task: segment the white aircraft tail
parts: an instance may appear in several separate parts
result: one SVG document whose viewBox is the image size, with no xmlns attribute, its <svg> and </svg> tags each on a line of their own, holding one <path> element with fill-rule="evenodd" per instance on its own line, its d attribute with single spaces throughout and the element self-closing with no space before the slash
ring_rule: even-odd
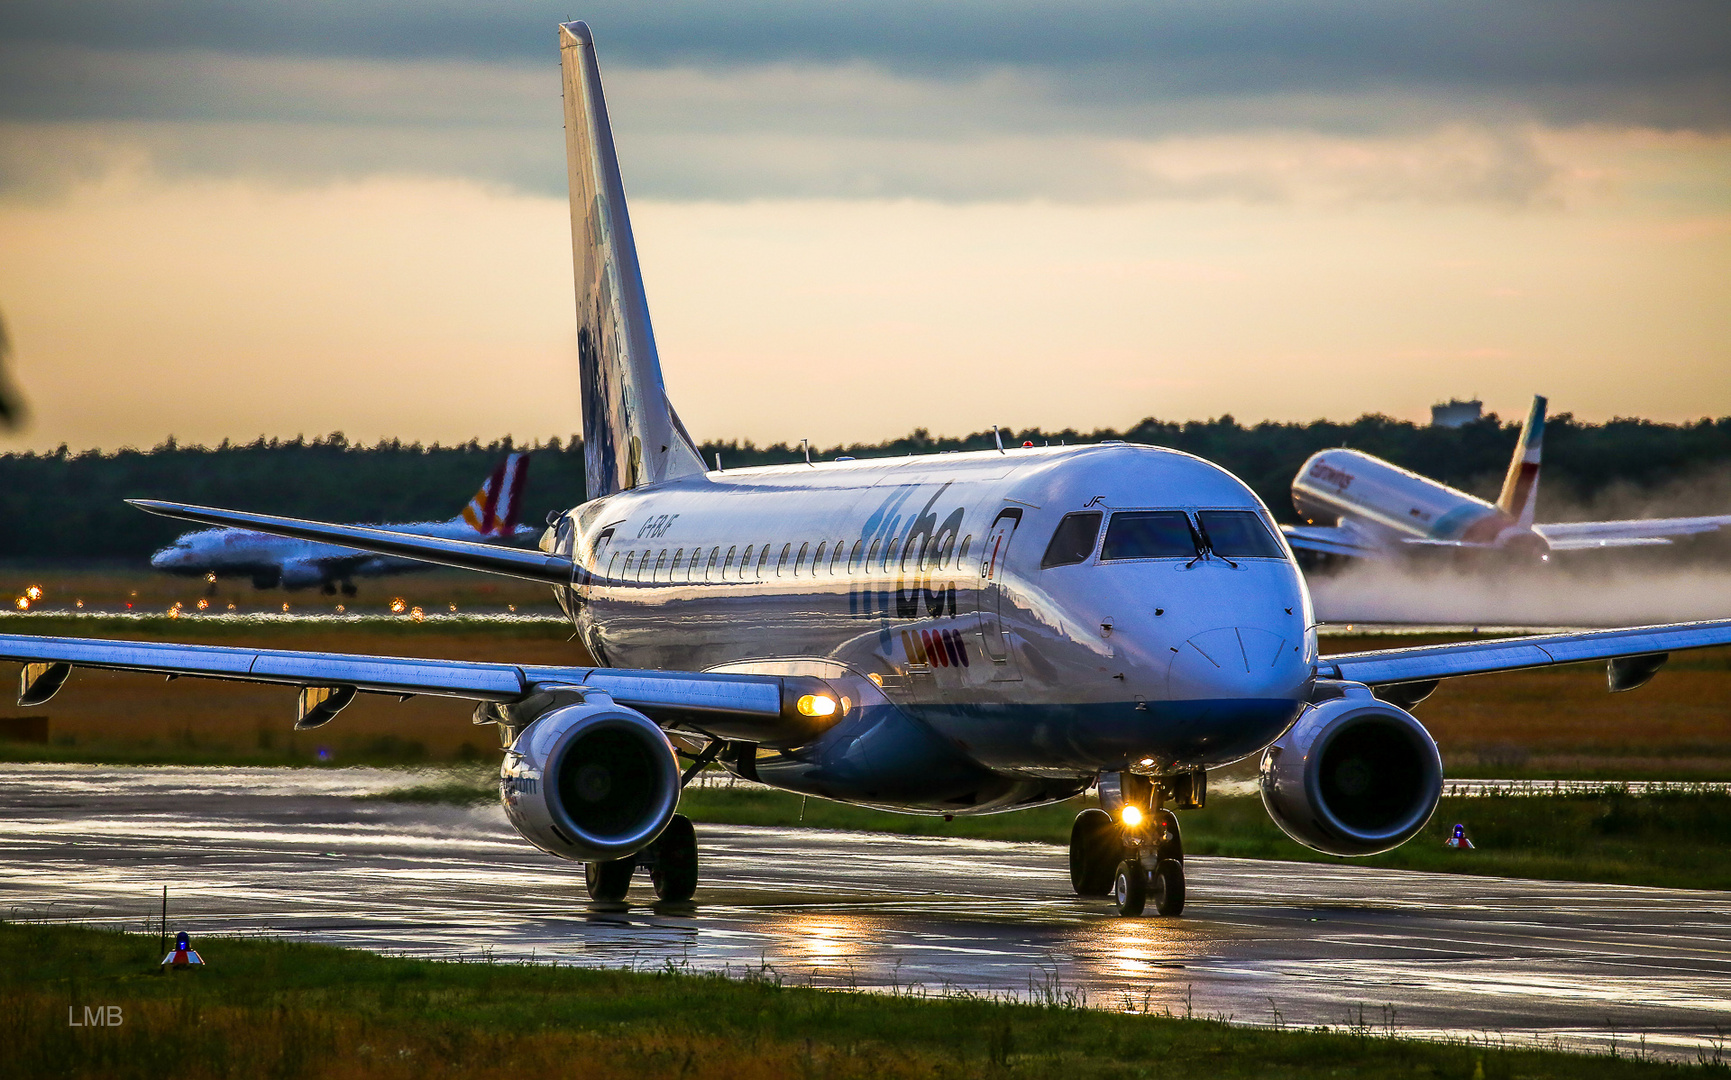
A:
<svg viewBox="0 0 1731 1080">
<path fill-rule="evenodd" d="M 528 453 L 511 453 L 497 465 L 458 517 L 482 536 L 511 537 L 520 520 L 523 493 L 526 485 L 529 460 Z"/>
<path fill-rule="evenodd" d="M 1547 402 L 1544 397 L 1535 395 L 1528 415 L 1523 425 L 1497 504 L 1499 508 L 1525 526 L 1533 525 L 1540 469 L 1543 434 Z"/>
<path fill-rule="evenodd" d="M 586 23 L 561 24 L 560 36 L 574 262 L 587 495 L 592 499 L 627 489 L 706 471 L 699 451 L 667 400 L 591 35 Z"/>
</svg>

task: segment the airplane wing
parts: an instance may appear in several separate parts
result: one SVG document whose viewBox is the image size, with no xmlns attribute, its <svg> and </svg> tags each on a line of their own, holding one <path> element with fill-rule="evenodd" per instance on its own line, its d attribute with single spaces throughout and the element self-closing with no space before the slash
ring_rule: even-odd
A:
<svg viewBox="0 0 1731 1080">
<path fill-rule="evenodd" d="M 610 694 L 617 703 L 639 710 L 663 726 L 686 725 L 719 737 L 761 742 L 787 734 L 791 725 L 809 729 L 811 720 L 799 713 L 800 698 L 816 694 L 839 700 L 841 696 L 823 680 L 804 676 L 778 676 L 504 664 L 114 640 L 0 635 L 0 660 L 24 663 L 19 705 L 42 704 L 58 690 L 74 667 L 281 684 L 303 688 L 341 688 L 346 699 L 357 691 L 411 696 L 430 695 L 498 703 L 521 701 L 546 685 L 583 686 Z"/>
<path fill-rule="evenodd" d="M 127 500 L 131 505 L 157 515 L 214 525 L 234 527 L 294 538 L 336 544 L 359 551 L 404 558 L 559 585 L 570 585 L 575 567 L 570 560 L 530 550 L 360 526 L 323 523 L 300 519 L 151 500 Z"/>
<path fill-rule="evenodd" d="M 1391 553 L 1356 530 L 1337 526 L 1298 526 L 1282 525 L 1282 530 L 1291 548 L 1324 554 L 1376 559 L 1387 559 Z"/>
<path fill-rule="evenodd" d="M 1731 620 L 1710 621 L 1454 643 L 1324 656 L 1317 665 L 1319 676 L 1375 685 L 1415 682 L 1588 661 L 1605 661 L 1731 644 Z"/>
<path fill-rule="evenodd" d="M 1671 537 L 1716 531 L 1731 525 L 1731 515 L 1541 524 L 1533 527 L 1555 551 L 1668 544 Z"/>
</svg>

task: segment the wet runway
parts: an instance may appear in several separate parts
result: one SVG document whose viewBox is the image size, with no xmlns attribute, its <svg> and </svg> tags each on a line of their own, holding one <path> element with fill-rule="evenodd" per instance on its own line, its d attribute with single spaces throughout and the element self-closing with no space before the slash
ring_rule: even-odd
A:
<svg viewBox="0 0 1731 1080">
<path fill-rule="evenodd" d="M 516 837 L 499 811 L 355 801 L 350 795 L 404 783 L 402 775 L 373 770 L 121 769 L 63 766 L 0 766 L 0 908 L 8 917 L 77 920 L 142 929 L 170 885 L 171 926 L 203 934 L 271 934 L 417 956 L 523 958 L 590 965 L 750 970 L 766 965 L 786 981 L 831 986 L 1084 995 L 1092 1006 L 1229 1017 L 1242 1023 L 1390 1027 L 1398 1031 L 1627 1049 L 1644 1035 L 1649 1050 L 1689 1060 L 1731 1025 L 1731 893 L 1542 882 L 1200 857 L 1189 860 L 1190 907 L 1183 919 L 1116 919 L 1102 903 L 1070 896 L 1064 851 L 1057 846 L 699 825 L 704 877 L 695 904 L 658 908 L 644 879 L 624 906 L 592 905 L 583 894 L 581 869 L 540 854 Z"/>
</svg>

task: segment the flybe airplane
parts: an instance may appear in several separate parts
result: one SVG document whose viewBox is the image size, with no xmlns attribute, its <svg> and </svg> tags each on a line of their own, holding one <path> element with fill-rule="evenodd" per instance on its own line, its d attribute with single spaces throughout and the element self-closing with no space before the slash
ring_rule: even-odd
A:
<svg viewBox="0 0 1731 1080">
<path fill-rule="evenodd" d="M 151 567 L 177 575 L 204 577 L 213 584 L 224 577 L 250 577 L 255 589 L 282 587 L 289 591 L 318 586 L 324 594 L 356 595 L 355 578 L 393 575 L 431 568 L 423 561 L 381 555 L 320 541 L 284 537 L 256 530 L 216 528 L 182 534 L 173 544 L 153 554 Z M 533 541 L 540 530 L 519 524 L 521 502 L 527 479 L 529 454 L 515 452 L 503 459 L 460 513 L 446 521 L 397 524 L 378 526 L 399 533 L 492 543 Z"/>
<path fill-rule="evenodd" d="M 1444 678 L 1587 661 L 1603 663 L 1613 692 L 1650 680 L 1670 652 L 1731 643 L 1731 620 L 1321 655 L 1307 585 L 1264 504 L 1230 472 L 1190 454 L 1120 442 L 710 471 L 666 397 L 590 28 L 579 22 L 560 26 L 588 498 L 557 518 L 534 550 L 163 502 L 139 502 L 151 512 L 548 583 L 596 663 L 550 666 L 65 638 L 0 636 L 0 657 L 23 662 L 19 703 L 42 704 L 80 667 L 263 681 L 298 692 L 297 728 L 331 723 L 357 693 L 443 696 L 472 702 L 474 722 L 497 727 L 503 751 L 499 791 L 508 820 L 536 847 L 582 865 L 592 898 L 619 902 L 641 868 L 663 901 L 690 900 L 699 882 L 699 844 L 679 805 L 683 784 L 710 765 L 785 791 L 914 814 L 992 814 L 1100 793 L 1075 820 L 1069 854 L 1071 887 L 1126 914 L 1177 915 L 1185 906 L 1184 852 L 1176 811 L 1204 806 L 1208 770 L 1257 754 L 1266 809 L 1295 840 L 1341 856 L 1385 851 L 1413 837 L 1434 811 L 1444 778 L 1436 743 L 1409 710 Z"/>
<path fill-rule="evenodd" d="M 1731 515 L 1534 524 L 1547 399 L 1536 395 L 1523 425 L 1497 502 L 1490 503 L 1366 453 L 1343 448 L 1320 451 L 1305 462 L 1291 484 L 1292 499 L 1305 524 L 1282 527 L 1290 546 L 1303 555 L 1384 560 L 1445 551 L 1498 555 L 1529 561 L 1548 561 L 1553 552 L 1670 544 L 1673 537 L 1714 531 L 1731 524 Z"/>
</svg>

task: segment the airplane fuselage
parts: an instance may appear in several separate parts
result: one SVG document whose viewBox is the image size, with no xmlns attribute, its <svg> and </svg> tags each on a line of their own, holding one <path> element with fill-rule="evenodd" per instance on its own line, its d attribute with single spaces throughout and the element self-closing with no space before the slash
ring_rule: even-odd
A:
<svg viewBox="0 0 1731 1080">
<path fill-rule="evenodd" d="M 1354 527 L 1389 537 L 1485 544 L 1507 543 L 1514 533 L 1525 534 L 1542 544 L 1537 534 L 1491 503 L 1381 459 L 1353 450 L 1341 448 L 1318 452 L 1305 462 L 1292 482 L 1293 501 L 1297 511 L 1311 521 L 1320 523 L 1351 522 Z"/>
<path fill-rule="evenodd" d="M 426 563 L 353 550 L 329 543 L 295 539 L 241 529 L 217 528 L 187 533 L 153 555 L 150 564 L 156 570 L 183 576 L 252 577 L 256 582 L 282 585 L 293 590 L 356 577 L 375 577 L 430 570 Z M 389 526 L 396 531 L 417 535 L 488 542 L 491 538 L 478 536 L 463 520 L 410 523 Z M 512 542 L 531 540 L 539 530 L 519 525 Z"/>
<path fill-rule="evenodd" d="M 1317 647 L 1309 597 L 1291 554 L 1276 540 L 1262 557 L 1176 555 L 1101 557 L 1115 512 L 1250 512 L 1277 536 L 1265 507 L 1241 481 L 1202 459 L 1163 449 L 1118 444 L 784 466 L 715 472 L 619 493 L 581 505 L 542 540 L 544 548 L 574 552 L 581 570 L 562 600 L 596 661 L 613 666 L 822 676 L 844 690 L 849 715 L 811 746 L 755 753 L 730 765 L 777 787 L 905 809 L 974 812 L 1067 797 L 1107 770 L 1178 771 L 1220 765 L 1263 749 L 1291 723 L 1309 693 Z M 1042 566 L 1059 521 L 1072 512 L 1101 515 L 1087 552 L 1065 565 Z"/>
</svg>

